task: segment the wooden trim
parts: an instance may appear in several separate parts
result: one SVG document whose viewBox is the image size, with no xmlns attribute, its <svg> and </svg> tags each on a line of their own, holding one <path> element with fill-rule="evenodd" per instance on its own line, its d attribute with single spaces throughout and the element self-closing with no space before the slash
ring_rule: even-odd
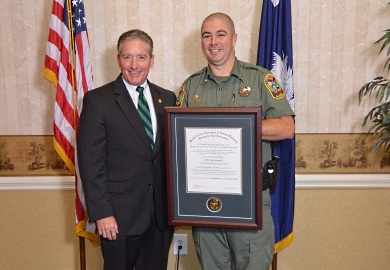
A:
<svg viewBox="0 0 390 270">
<path fill-rule="evenodd" d="M 311 188 L 390 188 L 390 174 L 296 174 L 296 189 Z M 74 176 L 22 176 L 20 177 L 0 177 L 0 191 L 3 190 L 75 190 Z"/>
</svg>

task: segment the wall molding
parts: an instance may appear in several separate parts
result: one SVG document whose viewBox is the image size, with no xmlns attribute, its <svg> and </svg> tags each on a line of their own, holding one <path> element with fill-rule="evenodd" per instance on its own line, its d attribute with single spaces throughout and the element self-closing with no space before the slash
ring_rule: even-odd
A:
<svg viewBox="0 0 390 270">
<path fill-rule="evenodd" d="M 390 174 L 300 174 L 296 176 L 296 188 L 390 188 Z"/>
<path fill-rule="evenodd" d="M 296 174 L 296 188 L 390 188 L 390 174 Z M 13 176 L 11 177 L 0 177 L 0 191 L 3 190 L 75 190 L 75 185 L 73 176 Z"/>
<path fill-rule="evenodd" d="M 75 190 L 75 184 L 73 176 L 12 176 L 8 177 L 0 177 L 0 190 Z"/>
</svg>

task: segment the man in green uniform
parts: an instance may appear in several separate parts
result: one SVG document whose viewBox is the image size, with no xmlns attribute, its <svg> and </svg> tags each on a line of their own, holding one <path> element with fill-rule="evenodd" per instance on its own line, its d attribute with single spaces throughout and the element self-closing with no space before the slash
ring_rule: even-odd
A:
<svg viewBox="0 0 390 270">
<path fill-rule="evenodd" d="M 201 26 L 202 50 L 208 61 L 208 66 L 186 79 L 180 90 L 176 105 L 183 107 L 262 107 L 262 164 L 271 159 L 271 152 L 270 141 L 274 141 L 293 138 L 295 130 L 292 111 L 285 97 L 285 92 L 275 77 L 266 69 L 240 61 L 236 58 L 234 49 L 237 39 L 233 21 L 228 15 L 221 13 L 214 13 L 205 18 Z M 274 247 L 274 226 L 270 212 L 271 206 L 269 190 L 265 189 L 262 194 L 263 198 L 263 223 L 262 230 L 254 230 L 207 228 L 193 227 L 193 236 L 200 261 L 204 270 L 229 269 L 239 270 L 250 269 L 268 270 L 272 262 Z"/>
</svg>

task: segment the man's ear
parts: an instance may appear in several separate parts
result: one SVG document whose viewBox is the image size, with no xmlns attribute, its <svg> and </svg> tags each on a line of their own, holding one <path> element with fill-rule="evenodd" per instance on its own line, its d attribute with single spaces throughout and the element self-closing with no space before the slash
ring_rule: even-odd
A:
<svg viewBox="0 0 390 270">
<path fill-rule="evenodd" d="M 233 46 L 235 46 L 238 36 L 236 32 L 233 36 Z"/>
<path fill-rule="evenodd" d="M 154 54 L 152 54 L 151 59 L 151 69 L 153 67 L 154 63 Z"/>
</svg>

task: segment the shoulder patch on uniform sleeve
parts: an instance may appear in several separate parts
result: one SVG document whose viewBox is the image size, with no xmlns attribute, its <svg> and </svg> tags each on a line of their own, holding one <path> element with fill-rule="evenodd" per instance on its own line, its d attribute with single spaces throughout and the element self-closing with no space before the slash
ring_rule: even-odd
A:
<svg viewBox="0 0 390 270">
<path fill-rule="evenodd" d="M 266 75 L 264 79 L 264 83 L 266 87 L 269 91 L 273 98 L 278 99 L 285 97 L 285 93 L 282 87 L 274 75 L 269 73 L 269 74 Z"/>
<path fill-rule="evenodd" d="M 181 107 L 182 105 L 182 104 L 184 97 L 184 86 L 182 85 L 179 92 L 175 105 L 177 107 Z"/>
</svg>

